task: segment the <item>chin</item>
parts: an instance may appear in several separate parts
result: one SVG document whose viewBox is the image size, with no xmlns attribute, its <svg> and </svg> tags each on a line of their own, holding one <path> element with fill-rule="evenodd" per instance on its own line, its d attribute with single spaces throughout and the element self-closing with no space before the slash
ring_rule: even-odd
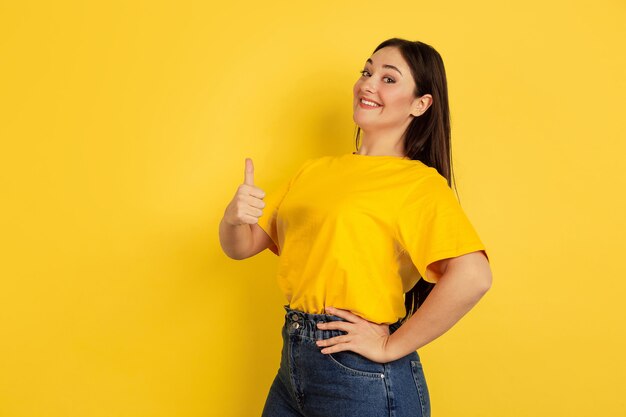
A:
<svg viewBox="0 0 626 417">
<path fill-rule="evenodd" d="M 361 129 L 362 130 L 374 127 L 376 126 L 376 123 L 371 123 L 371 121 L 363 120 L 355 115 L 353 113 L 353 120 Z"/>
</svg>

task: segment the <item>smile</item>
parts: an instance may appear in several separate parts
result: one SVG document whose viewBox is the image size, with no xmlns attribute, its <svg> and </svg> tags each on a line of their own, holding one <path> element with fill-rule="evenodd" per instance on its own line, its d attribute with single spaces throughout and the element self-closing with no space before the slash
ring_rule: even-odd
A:
<svg viewBox="0 0 626 417">
<path fill-rule="evenodd" d="M 381 107 L 381 106 L 375 103 L 364 99 L 360 99 L 361 108 L 362 107 L 366 106 L 372 108 Z"/>
</svg>

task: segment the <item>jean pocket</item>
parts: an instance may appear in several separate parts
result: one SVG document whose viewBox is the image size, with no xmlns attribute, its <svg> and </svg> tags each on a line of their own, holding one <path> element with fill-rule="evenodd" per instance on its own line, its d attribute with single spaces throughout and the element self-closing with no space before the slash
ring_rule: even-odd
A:
<svg viewBox="0 0 626 417">
<path fill-rule="evenodd" d="M 411 369 L 418 393 L 422 412 L 421 415 L 423 417 L 431 417 L 431 410 L 429 393 L 421 361 L 417 360 L 411 360 Z"/>
<path fill-rule="evenodd" d="M 348 374 L 374 378 L 380 379 L 384 377 L 384 365 L 370 360 L 355 352 L 347 350 L 338 352 L 325 354 L 330 360 L 331 363 L 340 370 Z"/>
</svg>

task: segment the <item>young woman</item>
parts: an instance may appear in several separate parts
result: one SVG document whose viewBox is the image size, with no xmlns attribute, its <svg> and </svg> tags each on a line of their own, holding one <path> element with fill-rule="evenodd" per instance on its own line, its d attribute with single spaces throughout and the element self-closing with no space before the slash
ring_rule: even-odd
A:
<svg viewBox="0 0 626 417">
<path fill-rule="evenodd" d="M 357 126 L 355 153 L 307 159 L 287 183 L 268 196 L 253 183 L 253 162 L 246 159 L 245 179 L 225 211 L 220 227 L 220 244 L 229 257 L 243 260 L 268 248 L 280 257 L 277 282 L 287 298 L 281 363 L 266 400 L 263 417 L 303 416 L 308 417 L 430 416 L 430 398 L 421 361 L 416 350 L 443 334 L 471 309 L 491 286 L 491 274 L 486 249 L 451 190 L 452 178 L 449 111 L 444 63 L 437 51 L 427 44 L 395 38 L 382 42 L 368 59 L 353 89 L 353 118 Z"/>
</svg>

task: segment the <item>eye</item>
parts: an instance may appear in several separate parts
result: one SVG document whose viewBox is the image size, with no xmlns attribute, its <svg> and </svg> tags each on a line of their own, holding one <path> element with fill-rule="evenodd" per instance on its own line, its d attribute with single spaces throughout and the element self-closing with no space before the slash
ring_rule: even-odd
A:
<svg viewBox="0 0 626 417">
<path fill-rule="evenodd" d="M 386 81 L 384 82 L 389 84 L 397 82 L 392 78 L 390 77 L 383 77 L 383 80 L 389 80 L 388 82 Z M 361 76 L 371 76 L 371 75 L 368 70 L 363 70 L 359 72 L 363 75 Z"/>
</svg>

